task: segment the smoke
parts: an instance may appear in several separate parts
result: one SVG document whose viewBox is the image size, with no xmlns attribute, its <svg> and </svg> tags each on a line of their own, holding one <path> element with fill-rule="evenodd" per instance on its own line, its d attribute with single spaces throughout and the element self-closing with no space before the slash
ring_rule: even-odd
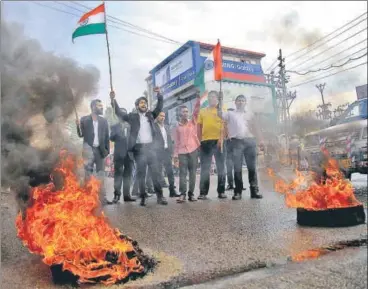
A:
<svg viewBox="0 0 368 289">
<path fill-rule="evenodd" d="M 268 29 L 265 31 L 269 31 L 270 35 L 277 43 L 283 47 L 291 46 L 302 47 L 307 46 L 311 44 L 323 36 L 318 29 L 309 30 L 301 26 L 299 13 L 296 11 L 291 11 L 280 17 L 274 18 L 268 25 Z"/>
<path fill-rule="evenodd" d="M 1 25 L 1 130 L 1 151 L 2 155 L 1 170 L 2 187 L 10 187 L 16 192 L 19 205 L 23 210 L 29 200 L 29 185 L 35 186 L 49 181 L 49 176 L 58 159 L 60 150 L 66 148 L 72 152 L 76 150 L 70 142 L 65 132 L 66 119 L 74 112 L 73 97 L 75 105 L 80 104 L 84 97 L 95 94 L 100 72 L 94 67 L 79 67 L 76 62 L 71 59 L 57 56 L 42 49 L 38 41 L 26 37 L 21 26 L 14 23 L 7 23 L 2 20 Z"/>
</svg>

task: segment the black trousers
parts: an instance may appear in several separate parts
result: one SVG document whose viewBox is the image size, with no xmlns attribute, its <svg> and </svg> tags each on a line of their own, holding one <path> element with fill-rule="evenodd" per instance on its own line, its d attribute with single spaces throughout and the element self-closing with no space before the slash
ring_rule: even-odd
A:
<svg viewBox="0 0 368 289">
<path fill-rule="evenodd" d="M 229 186 L 233 186 L 234 184 L 234 166 L 232 153 L 232 149 L 231 140 L 226 140 L 225 143 L 226 161 L 226 166 L 227 182 Z"/>
<path fill-rule="evenodd" d="M 175 184 L 172 162 L 172 156 L 171 152 L 167 149 L 163 149 L 161 150 L 157 150 L 158 161 L 159 165 L 159 170 L 161 178 L 162 185 L 165 181 L 163 175 L 163 171 L 162 169 L 164 168 L 168 178 L 169 185 L 169 189 L 170 191 L 174 190 Z"/>
<path fill-rule="evenodd" d="M 145 182 L 146 188 L 148 192 L 149 193 L 153 193 L 154 191 L 151 175 L 151 174 L 147 167 L 146 174 L 146 178 Z M 137 175 L 137 171 L 136 170 L 134 177 L 132 192 L 132 195 L 140 195 L 138 194 L 139 188 L 139 183 Z"/>
<path fill-rule="evenodd" d="M 114 189 L 115 193 L 120 195 L 121 194 L 121 190 L 122 184 L 123 182 L 123 196 L 125 197 L 129 197 L 130 195 L 130 187 L 131 183 L 132 173 L 133 162 L 128 155 L 124 158 L 115 158 L 114 161 Z"/>
<path fill-rule="evenodd" d="M 145 190 L 146 178 L 147 166 L 150 171 L 155 192 L 157 195 L 157 197 L 162 197 L 162 187 L 160 181 L 160 174 L 159 167 L 156 155 L 156 151 L 155 151 L 153 146 L 150 142 L 150 144 L 136 144 L 133 149 L 133 152 L 137 167 L 136 178 L 138 178 L 139 186 L 139 192 L 141 197 L 145 197 Z"/>
<path fill-rule="evenodd" d="M 215 157 L 217 172 L 218 181 L 217 190 L 218 194 L 221 194 L 225 192 L 225 166 L 224 153 L 221 152 L 217 144 L 218 140 L 207 140 L 201 142 L 201 148 L 200 159 L 201 163 L 200 186 L 200 195 L 207 195 L 209 190 L 210 182 L 210 170 L 213 154 Z"/>
<path fill-rule="evenodd" d="M 256 167 L 256 159 L 257 155 L 256 148 L 256 140 L 253 138 L 246 138 L 244 139 L 231 139 L 231 142 L 233 154 L 234 170 L 235 188 L 234 193 L 241 194 L 243 187 L 242 172 L 243 156 L 244 156 L 246 163 L 248 171 L 248 177 L 251 191 L 254 190 L 258 190 L 258 183 Z"/>
<path fill-rule="evenodd" d="M 187 174 L 189 170 L 189 188 L 188 195 L 190 196 L 194 196 L 194 192 L 196 179 L 196 175 L 198 160 L 198 152 L 196 149 L 195 151 L 187 154 L 180 154 L 178 155 L 179 161 L 179 191 L 182 195 L 186 196 L 187 190 Z"/>
</svg>

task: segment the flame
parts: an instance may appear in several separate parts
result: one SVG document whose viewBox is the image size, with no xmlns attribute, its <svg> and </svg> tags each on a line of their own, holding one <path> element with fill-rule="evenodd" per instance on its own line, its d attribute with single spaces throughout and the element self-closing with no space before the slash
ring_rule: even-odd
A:
<svg viewBox="0 0 368 289">
<path fill-rule="evenodd" d="M 106 285 L 110 285 L 126 278 L 132 273 L 142 273 L 145 269 L 138 259 L 136 243 L 129 238 L 123 235 L 116 229 L 110 227 L 103 213 L 97 215 L 95 211 L 99 205 L 99 194 L 100 182 L 94 177 L 82 187 L 73 171 L 75 164 L 74 158 L 63 151 L 60 158 L 62 160 L 55 170 L 64 178 L 64 184 L 62 190 L 57 190 L 52 182 L 32 189 L 33 204 L 28 208 L 24 217 L 19 213 L 16 219 L 16 225 L 18 232 L 18 236 L 31 253 L 43 255 L 43 262 L 49 266 L 61 264 L 64 270 L 68 270 L 79 278 L 78 283 L 93 283 L 100 282 Z"/>
<path fill-rule="evenodd" d="M 294 180 L 289 183 L 282 179 L 276 176 L 272 169 L 268 169 L 268 174 L 274 181 L 274 189 L 285 196 L 286 205 L 291 208 L 302 208 L 310 210 L 323 210 L 337 208 L 353 207 L 361 204 L 355 197 L 352 183 L 349 180 L 345 179 L 343 173 L 340 171 L 338 163 L 335 159 L 331 158 L 326 150 L 323 151 L 327 161 L 325 167 L 327 177 L 324 182 L 315 182 L 316 177 L 314 173 L 310 171 L 306 176 L 301 172 L 296 170 L 296 176 Z"/>
<path fill-rule="evenodd" d="M 300 262 L 305 260 L 316 259 L 321 256 L 327 254 L 328 251 L 321 249 L 312 249 L 310 250 L 304 251 L 295 255 L 291 256 L 291 260 L 295 262 Z"/>
</svg>

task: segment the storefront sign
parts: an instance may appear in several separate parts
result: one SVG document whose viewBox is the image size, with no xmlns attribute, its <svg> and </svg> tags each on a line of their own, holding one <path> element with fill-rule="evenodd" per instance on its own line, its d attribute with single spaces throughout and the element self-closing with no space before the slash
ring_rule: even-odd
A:
<svg viewBox="0 0 368 289">
<path fill-rule="evenodd" d="M 154 74 L 154 85 L 160 87 L 163 94 L 166 95 L 176 89 L 187 83 L 195 78 L 195 70 L 193 66 L 193 59 L 192 48 L 189 48 L 180 55 L 174 59 Z"/>
</svg>

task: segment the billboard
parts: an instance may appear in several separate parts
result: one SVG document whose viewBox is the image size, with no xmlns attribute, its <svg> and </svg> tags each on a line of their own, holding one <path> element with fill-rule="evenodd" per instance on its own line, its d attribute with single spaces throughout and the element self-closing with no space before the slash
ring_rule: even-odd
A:
<svg viewBox="0 0 368 289">
<path fill-rule="evenodd" d="M 358 86 L 356 88 L 356 92 L 358 101 L 360 99 L 368 98 L 367 97 L 367 83 L 366 85 Z"/>
<path fill-rule="evenodd" d="M 224 75 L 224 78 L 232 80 L 255 82 L 265 83 L 266 81 L 261 65 L 257 64 L 252 64 L 243 62 L 239 62 L 223 59 L 222 63 Z M 201 56 L 202 65 L 207 57 Z"/>
<path fill-rule="evenodd" d="M 155 73 L 154 76 L 154 85 L 160 87 L 162 92 L 164 96 L 168 96 L 168 94 L 173 94 L 174 91 L 195 78 L 195 71 L 193 63 L 193 55 L 192 48 L 190 47 Z"/>
</svg>

